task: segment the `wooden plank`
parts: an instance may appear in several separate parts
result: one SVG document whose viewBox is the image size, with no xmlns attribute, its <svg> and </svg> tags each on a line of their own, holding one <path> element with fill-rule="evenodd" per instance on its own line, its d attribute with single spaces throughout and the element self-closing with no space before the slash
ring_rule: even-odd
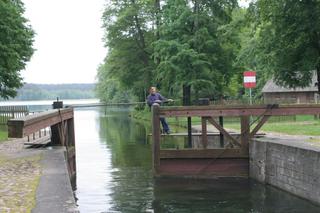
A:
<svg viewBox="0 0 320 213">
<path fill-rule="evenodd" d="M 69 148 L 71 146 L 75 147 L 75 138 L 74 123 L 74 118 L 67 120 L 68 132 L 68 144 Z"/>
<path fill-rule="evenodd" d="M 195 106 L 187 107 L 161 107 L 160 112 L 160 117 L 188 117 L 193 116 L 208 117 L 216 117 L 223 116 L 227 117 L 238 116 L 250 116 L 250 115 L 254 116 L 269 115 L 273 116 L 286 115 L 297 115 L 299 114 L 304 115 L 309 114 L 311 115 L 320 113 L 320 104 L 314 104 L 312 105 L 285 105 L 277 106 L 273 107 L 269 105 L 264 105 L 242 106 L 201 106 L 193 107 Z"/>
<path fill-rule="evenodd" d="M 201 143 L 202 141 L 203 148 L 207 148 L 208 143 L 207 132 L 207 121 L 206 117 L 201 117 L 202 129 L 202 136 L 201 141 L 202 139 Z"/>
<path fill-rule="evenodd" d="M 11 119 L 8 122 L 8 134 L 10 138 L 21 138 L 28 135 L 32 134 L 34 132 L 39 131 L 39 130 L 56 124 L 68 119 L 73 118 L 73 109 L 64 109 L 60 110 L 52 110 L 35 114 L 26 116 L 21 118 L 17 118 Z"/>
<path fill-rule="evenodd" d="M 178 133 L 162 134 L 159 136 L 164 137 L 184 137 L 188 136 L 188 133 L 186 132 L 182 132 Z M 207 132 L 207 136 L 220 136 L 220 133 L 214 132 Z M 192 135 L 192 137 L 202 137 L 202 133 L 200 132 L 193 132 Z M 232 136 L 240 136 L 240 133 L 232 132 L 227 132 Z M 253 136 L 263 136 L 266 134 L 264 133 L 257 133 Z M 148 136 L 152 136 L 151 132 L 149 135 L 148 133 Z"/>
<path fill-rule="evenodd" d="M 51 142 L 51 140 L 49 136 L 47 136 L 45 137 L 39 138 L 32 141 L 26 142 L 25 141 L 24 145 L 43 145 L 47 144 Z"/>
<path fill-rule="evenodd" d="M 240 146 L 242 145 L 233 137 L 222 127 L 215 121 L 213 117 L 209 117 L 211 118 L 207 118 L 209 122 L 217 128 L 225 137 L 230 139 L 232 143 L 237 145 Z"/>
<path fill-rule="evenodd" d="M 156 176 L 161 177 L 177 177 L 182 178 L 180 177 L 193 178 L 205 178 L 230 177 L 249 177 L 249 158 L 243 158 L 241 159 L 162 159 L 161 164 L 156 175 Z"/>
<path fill-rule="evenodd" d="M 246 154 L 249 152 L 248 148 L 249 150 L 248 146 L 250 138 L 249 139 L 250 129 L 250 117 L 248 116 L 241 116 L 241 135 L 240 139 L 241 143 L 241 147 L 242 153 Z"/>
<path fill-rule="evenodd" d="M 184 137 L 189 135 L 188 134 L 187 132 L 178 132 L 178 133 L 162 134 L 161 135 L 161 136 L 166 137 L 175 137 L 180 136 Z M 207 136 L 220 136 L 220 133 L 218 132 L 207 132 Z M 195 137 L 201 137 L 202 135 L 202 133 L 200 132 L 192 132 L 192 136 Z M 239 133 L 233 132 L 229 132 L 230 135 L 240 135 Z M 148 136 L 152 136 L 151 132 L 149 135 L 148 133 Z"/>
<path fill-rule="evenodd" d="M 160 158 L 163 159 L 169 159 L 174 158 L 178 159 L 183 158 L 191 159 L 202 158 L 248 158 L 248 154 L 243 154 L 240 149 L 226 149 L 220 148 L 222 149 L 185 149 L 181 150 L 171 149 L 164 149 L 160 150 Z"/>
<path fill-rule="evenodd" d="M 159 114 L 160 106 L 156 105 L 155 105 L 153 106 L 152 107 L 152 131 L 153 149 L 153 172 L 156 173 L 157 173 L 158 168 L 160 165 L 160 119 Z"/>
</svg>

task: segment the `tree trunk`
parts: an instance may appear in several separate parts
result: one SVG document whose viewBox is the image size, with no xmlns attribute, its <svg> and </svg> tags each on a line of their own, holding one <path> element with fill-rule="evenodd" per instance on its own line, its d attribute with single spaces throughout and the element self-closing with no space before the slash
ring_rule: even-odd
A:
<svg viewBox="0 0 320 213">
<path fill-rule="evenodd" d="M 161 10 L 160 4 L 160 0 L 155 0 L 155 19 L 156 29 L 155 31 L 156 41 L 159 41 L 160 39 L 160 30 L 161 18 L 160 14 Z M 155 60 L 156 60 L 156 64 L 157 66 L 159 65 L 161 61 L 160 62 L 160 57 L 156 57 Z"/>
<path fill-rule="evenodd" d="M 159 32 L 160 24 L 160 19 L 161 21 L 160 12 L 161 11 L 160 4 L 160 0 L 155 0 L 155 14 L 156 18 L 155 16 L 156 29 L 155 34 L 156 32 L 156 39 L 159 40 L 160 38 L 160 30 Z"/>
</svg>

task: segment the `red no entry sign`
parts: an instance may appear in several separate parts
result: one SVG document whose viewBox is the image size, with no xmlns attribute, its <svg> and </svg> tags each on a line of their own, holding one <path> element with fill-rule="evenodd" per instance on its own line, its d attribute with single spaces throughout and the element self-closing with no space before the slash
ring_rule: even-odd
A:
<svg viewBox="0 0 320 213">
<path fill-rule="evenodd" d="M 247 88 L 252 88 L 256 87 L 256 72 L 254 71 L 246 71 L 243 73 L 244 77 L 244 87 Z"/>
</svg>

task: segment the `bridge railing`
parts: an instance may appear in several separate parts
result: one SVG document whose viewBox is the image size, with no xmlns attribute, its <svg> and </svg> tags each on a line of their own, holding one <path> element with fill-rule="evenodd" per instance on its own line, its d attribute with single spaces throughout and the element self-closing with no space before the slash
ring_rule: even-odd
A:
<svg viewBox="0 0 320 213">
<path fill-rule="evenodd" d="M 181 173 L 188 175 L 198 175 L 193 172 L 200 171 L 209 174 L 225 175 L 241 173 L 243 174 L 244 170 L 235 171 L 235 173 L 222 171 L 218 171 L 213 168 L 209 171 L 209 164 L 220 159 L 236 159 L 232 163 L 239 161 L 239 167 L 246 168 L 245 163 L 241 159 L 248 159 L 249 147 L 249 141 L 257 134 L 260 129 L 268 120 L 272 116 L 305 115 L 315 115 L 320 114 L 320 105 L 274 105 L 233 106 L 199 106 L 177 107 L 161 107 L 156 105 L 152 107 L 152 129 L 153 151 L 153 166 L 155 175 L 172 175 L 176 174 L 173 170 L 172 165 L 177 171 L 188 162 L 189 168 L 193 167 L 190 165 L 198 160 L 195 159 L 212 159 L 201 166 L 200 163 L 196 163 L 201 168 L 181 170 Z M 161 139 L 160 117 L 200 117 L 202 130 L 201 139 L 202 148 L 195 149 L 191 147 L 184 149 L 161 149 L 160 143 Z M 228 143 L 219 148 L 211 149 L 207 149 L 208 141 L 208 135 L 207 128 L 208 124 L 213 125 L 220 133 L 224 138 L 228 139 Z M 240 135 L 237 137 L 226 130 L 219 120 L 224 117 L 240 117 Z M 249 116 L 255 116 L 256 118 L 252 123 Z M 255 124 L 254 128 L 250 129 L 254 122 Z M 183 162 L 182 159 L 192 159 Z"/>
<path fill-rule="evenodd" d="M 0 124 L 7 124 L 7 122 L 9 119 L 23 117 L 29 114 L 29 111 L 27 106 L 23 105 L 19 106 L 0 106 Z"/>
</svg>

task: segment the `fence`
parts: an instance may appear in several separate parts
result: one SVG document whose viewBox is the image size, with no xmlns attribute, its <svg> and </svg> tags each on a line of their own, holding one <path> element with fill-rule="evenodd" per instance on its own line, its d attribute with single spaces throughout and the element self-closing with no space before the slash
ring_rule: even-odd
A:
<svg viewBox="0 0 320 213">
<path fill-rule="evenodd" d="M 0 124 L 7 124 L 7 121 L 12 118 L 18 118 L 23 117 L 29 114 L 29 111 L 27 106 L 23 105 L 21 106 L 0 106 Z"/>
</svg>

